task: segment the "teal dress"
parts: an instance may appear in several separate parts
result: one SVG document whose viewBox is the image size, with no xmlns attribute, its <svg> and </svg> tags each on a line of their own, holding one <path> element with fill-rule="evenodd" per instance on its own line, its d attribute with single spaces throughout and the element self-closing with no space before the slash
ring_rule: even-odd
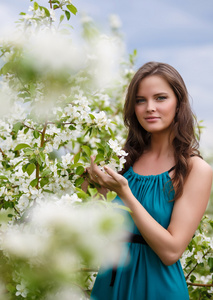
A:
<svg viewBox="0 0 213 300">
<path fill-rule="evenodd" d="M 180 261 L 178 261 L 172 265 L 166 266 L 152 249 L 146 244 L 128 242 L 123 244 L 119 262 L 116 270 L 116 274 L 112 285 L 113 269 L 100 269 L 93 288 L 91 296 L 91 300 L 181 300 L 189 300 L 189 296 L 187 287 Z M 131 190 L 133 194 L 154 219 L 166 229 L 169 225 L 174 203 L 174 201 L 170 201 L 174 198 L 174 192 L 172 189 L 172 185 L 169 174 L 170 170 L 158 175 L 151 175 L 147 176 L 136 174 L 131 166 L 128 171 L 123 175 L 128 181 Z M 133 221 L 129 213 L 127 213 L 126 222 L 129 231 L 134 234 L 141 235 Z M 120 198 L 116 197 L 115 201 L 121 204 L 123 204 Z"/>
</svg>

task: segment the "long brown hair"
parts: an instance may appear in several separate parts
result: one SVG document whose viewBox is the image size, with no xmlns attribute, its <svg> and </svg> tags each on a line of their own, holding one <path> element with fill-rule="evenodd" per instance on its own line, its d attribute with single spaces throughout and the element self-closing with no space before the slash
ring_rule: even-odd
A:
<svg viewBox="0 0 213 300">
<path fill-rule="evenodd" d="M 139 84 L 146 76 L 157 75 L 165 79 L 172 89 L 177 98 L 177 111 L 172 126 L 172 131 L 174 135 L 172 143 L 174 148 L 175 168 L 172 180 L 175 191 L 175 200 L 182 195 L 184 182 L 190 172 L 189 157 L 195 155 L 201 156 L 198 150 L 198 141 L 195 134 L 195 126 L 196 120 L 193 114 L 190 106 L 188 92 L 184 82 L 180 74 L 171 66 L 165 63 L 153 62 L 148 62 L 139 69 L 134 76 L 128 88 L 124 108 L 124 122 L 128 130 L 128 134 L 124 149 L 128 154 L 124 168 L 123 173 L 140 157 L 150 144 L 150 135 L 140 124 L 137 119 L 135 112 L 135 100 Z"/>
</svg>

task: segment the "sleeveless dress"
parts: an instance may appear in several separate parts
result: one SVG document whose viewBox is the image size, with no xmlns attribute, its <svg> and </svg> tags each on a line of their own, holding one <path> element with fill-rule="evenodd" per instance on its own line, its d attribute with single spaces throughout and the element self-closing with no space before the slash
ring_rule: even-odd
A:
<svg viewBox="0 0 213 300">
<path fill-rule="evenodd" d="M 181 265 L 179 261 L 169 266 L 164 265 L 160 259 L 150 247 L 146 244 L 126 242 L 123 246 L 121 251 L 120 260 L 116 269 L 116 275 L 112 286 L 112 278 L 113 268 L 107 269 L 100 268 L 91 295 L 91 300 L 189 300 L 189 296 L 187 286 Z M 170 201 L 174 198 L 174 192 L 170 178 L 169 173 L 173 168 L 159 175 L 149 175 L 147 176 L 136 174 L 131 166 L 128 171 L 123 175 L 128 181 L 131 190 L 133 194 L 154 219 L 166 229 L 169 225 L 174 203 L 174 201 Z M 125 213 L 127 230 L 134 234 L 141 235 L 129 213 Z M 122 200 L 118 196 L 114 201 L 123 204 Z"/>
</svg>

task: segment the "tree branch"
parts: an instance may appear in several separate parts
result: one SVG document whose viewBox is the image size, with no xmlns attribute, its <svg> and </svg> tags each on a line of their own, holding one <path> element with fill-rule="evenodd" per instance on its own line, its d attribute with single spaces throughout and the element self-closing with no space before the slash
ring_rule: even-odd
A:
<svg viewBox="0 0 213 300">
<path fill-rule="evenodd" d="M 0 147 L 0 151 L 2 154 L 4 158 L 6 155 Z"/>
<path fill-rule="evenodd" d="M 44 141 L 46 129 L 47 127 L 47 122 L 45 122 L 43 129 L 43 131 L 41 133 L 41 139 L 40 146 L 41 148 L 44 146 L 44 142 L 46 141 Z M 38 181 L 36 187 L 38 190 L 39 186 L 39 175 L 40 167 L 38 162 L 36 162 L 36 177 Z"/>
<path fill-rule="evenodd" d="M 38 131 L 41 135 L 42 133 L 42 131 L 36 129 L 27 125 L 23 123 L 22 123 L 24 127 L 26 127 L 30 129 Z"/>
<path fill-rule="evenodd" d="M 198 265 L 198 261 L 195 265 L 185 278 L 187 280 L 191 274 L 195 269 Z M 202 259 L 203 258 L 208 254 L 210 250 L 209 250 L 203 255 Z"/>
<path fill-rule="evenodd" d="M 187 282 L 187 285 L 193 286 L 204 287 L 213 287 L 213 284 L 203 284 L 197 283 Z"/>
</svg>

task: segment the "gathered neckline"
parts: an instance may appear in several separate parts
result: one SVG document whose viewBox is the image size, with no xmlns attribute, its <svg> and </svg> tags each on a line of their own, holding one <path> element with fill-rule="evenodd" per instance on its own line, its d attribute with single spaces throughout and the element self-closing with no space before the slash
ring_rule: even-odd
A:
<svg viewBox="0 0 213 300">
<path fill-rule="evenodd" d="M 129 170 L 132 171 L 133 174 L 139 177 L 144 178 L 142 177 L 146 178 L 150 178 L 149 177 L 153 178 L 154 177 L 158 177 L 163 175 L 167 175 L 171 180 L 171 178 L 169 174 L 170 171 L 174 169 L 174 167 L 173 167 L 169 170 L 163 172 L 159 174 L 153 175 L 149 174 L 151 175 L 143 175 L 139 174 L 134 171 L 132 166 L 130 166 Z"/>
</svg>

